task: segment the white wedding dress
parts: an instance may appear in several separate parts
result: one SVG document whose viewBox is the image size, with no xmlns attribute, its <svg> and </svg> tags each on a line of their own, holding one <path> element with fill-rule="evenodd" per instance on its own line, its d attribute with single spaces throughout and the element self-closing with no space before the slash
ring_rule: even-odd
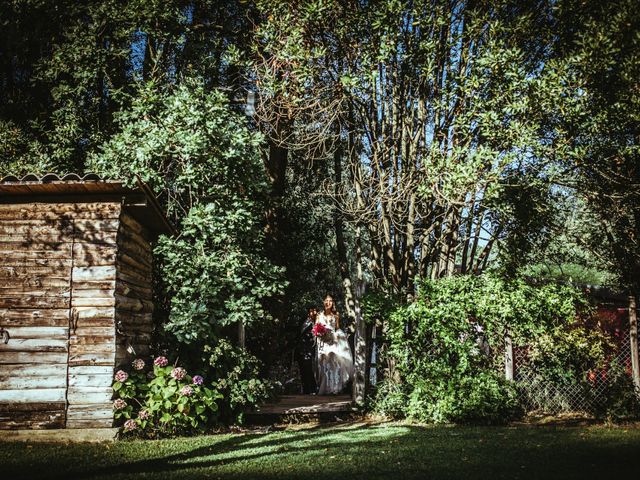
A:
<svg viewBox="0 0 640 480">
<path fill-rule="evenodd" d="M 318 337 L 317 352 L 318 357 L 317 365 L 318 373 L 317 378 L 319 387 L 318 395 L 340 394 L 353 375 L 353 358 L 351 350 L 349 346 L 346 334 L 341 330 L 336 328 L 336 321 L 334 315 L 325 315 L 323 312 L 318 315 L 317 323 L 323 323 L 330 331 L 322 338 Z"/>
</svg>

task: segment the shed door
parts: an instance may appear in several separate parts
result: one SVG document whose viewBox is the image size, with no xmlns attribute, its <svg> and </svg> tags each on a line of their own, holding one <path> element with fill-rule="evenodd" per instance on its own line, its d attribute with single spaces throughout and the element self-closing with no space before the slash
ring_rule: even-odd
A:
<svg viewBox="0 0 640 480">
<path fill-rule="evenodd" d="M 67 368 L 69 341 L 70 293 L 73 241 L 73 224 L 69 214 L 74 204 L 32 204 L 0 205 L 0 326 L 9 331 L 10 339 L 7 344 L 0 343 L 0 429 L 37 428 L 62 428 L 65 424 L 65 409 L 67 393 Z"/>
</svg>

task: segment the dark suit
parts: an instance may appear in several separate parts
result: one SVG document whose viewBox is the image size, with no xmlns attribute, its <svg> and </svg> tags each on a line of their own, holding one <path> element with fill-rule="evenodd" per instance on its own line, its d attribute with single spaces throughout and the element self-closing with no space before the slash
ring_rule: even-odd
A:
<svg viewBox="0 0 640 480">
<path fill-rule="evenodd" d="M 317 389 L 314 371 L 314 363 L 316 360 L 316 350 L 315 339 L 312 332 L 314 321 L 308 318 L 303 321 L 300 332 L 300 338 L 298 346 L 298 361 L 300 369 L 303 391 L 304 394 L 308 394 L 315 393 Z"/>
</svg>

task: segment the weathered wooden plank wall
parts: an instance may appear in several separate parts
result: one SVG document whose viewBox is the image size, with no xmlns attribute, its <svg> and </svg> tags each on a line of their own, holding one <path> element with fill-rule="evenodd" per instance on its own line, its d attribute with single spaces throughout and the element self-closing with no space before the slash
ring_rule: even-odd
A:
<svg viewBox="0 0 640 480">
<path fill-rule="evenodd" d="M 103 214 L 74 222 L 75 241 L 73 248 L 73 268 L 71 276 L 71 313 L 68 380 L 66 428 L 88 428 L 111 427 L 113 422 L 112 397 L 112 385 L 116 351 L 115 342 L 115 308 L 117 236 L 121 211 L 120 205 L 108 205 Z"/>
<path fill-rule="evenodd" d="M 148 355 L 153 327 L 152 254 L 150 239 L 150 232 L 131 216 L 126 211 L 121 214 L 121 225 L 118 237 L 118 250 L 116 266 L 116 322 L 118 335 L 116 357 L 116 364 L 128 362 L 135 357 Z"/>
<path fill-rule="evenodd" d="M 0 345 L 0 428 L 22 428 L 27 427 L 44 428 L 63 427 L 65 422 L 70 296 L 70 279 L 72 263 L 73 226 L 71 218 L 65 216 L 52 205 L 56 218 L 40 218 L 38 204 L 0 205 L 0 324 L 11 332 L 11 340 L 7 345 Z"/>
<path fill-rule="evenodd" d="M 115 259 L 117 252 L 117 233 L 121 208 L 119 202 L 107 203 L 37 203 L 0 205 L 0 324 L 10 330 L 11 340 L 7 345 L 0 345 L 0 428 L 48 428 L 98 426 L 112 426 L 111 385 L 115 354 Z"/>
</svg>

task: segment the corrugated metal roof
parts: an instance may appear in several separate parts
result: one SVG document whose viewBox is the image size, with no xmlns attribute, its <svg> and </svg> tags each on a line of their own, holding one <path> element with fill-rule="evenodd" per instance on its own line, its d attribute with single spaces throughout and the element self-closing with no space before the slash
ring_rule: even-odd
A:
<svg viewBox="0 0 640 480">
<path fill-rule="evenodd" d="M 20 178 L 13 175 L 6 176 L 0 179 L 0 203 L 25 203 L 33 201 L 41 202 L 46 201 L 112 201 L 120 197 L 132 196 L 143 199 L 143 204 L 134 205 L 130 202 L 132 212 L 142 223 L 147 225 L 156 231 L 168 233 L 175 233 L 174 229 L 167 220 L 150 188 L 143 182 L 138 179 L 138 186 L 134 188 L 126 187 L 122 181 L 105 179 L 94 173 L 89 173 L 82 176 L 73 173 L 62 176 L 52 173 L 41 175 L 31 173 Z M 132 207 L 142 207 L 148 212 L 143 215 L 136 213 L 141 209 Z"/>
<path fill-rule="evenodd" d="M 63 181 L 67 182 L 74 181 L 106 181 L 95 173 L 88 173 L 83 176 L 73 173 L 67 174 L 61 177 L 57 174 L 53 173 L 49 173 L 39 176 L 34 173 L 30 173 L 20 178 L 14 175 L 9 175 L 0 179 L 0 183 L 13 183 L 36 182 L 47 183 L 59 181 Z"/>
<path fill-rule="evenodd" d="M 12 175 L 6 176 L 0 180 L 0 196 L 4 196 L 45 195 L 93 194 L 103 194 L 126 193 L 133 190 L 124 186 L 123 182 L 119 181 L 103 179 L 98 174 L 90 173 L 83 176 L 75 174 L 68 174 L 61 177 L 53 173 L 48 173 L 40 176 L 31 172 L 21 178 Z"/>
</svg>

